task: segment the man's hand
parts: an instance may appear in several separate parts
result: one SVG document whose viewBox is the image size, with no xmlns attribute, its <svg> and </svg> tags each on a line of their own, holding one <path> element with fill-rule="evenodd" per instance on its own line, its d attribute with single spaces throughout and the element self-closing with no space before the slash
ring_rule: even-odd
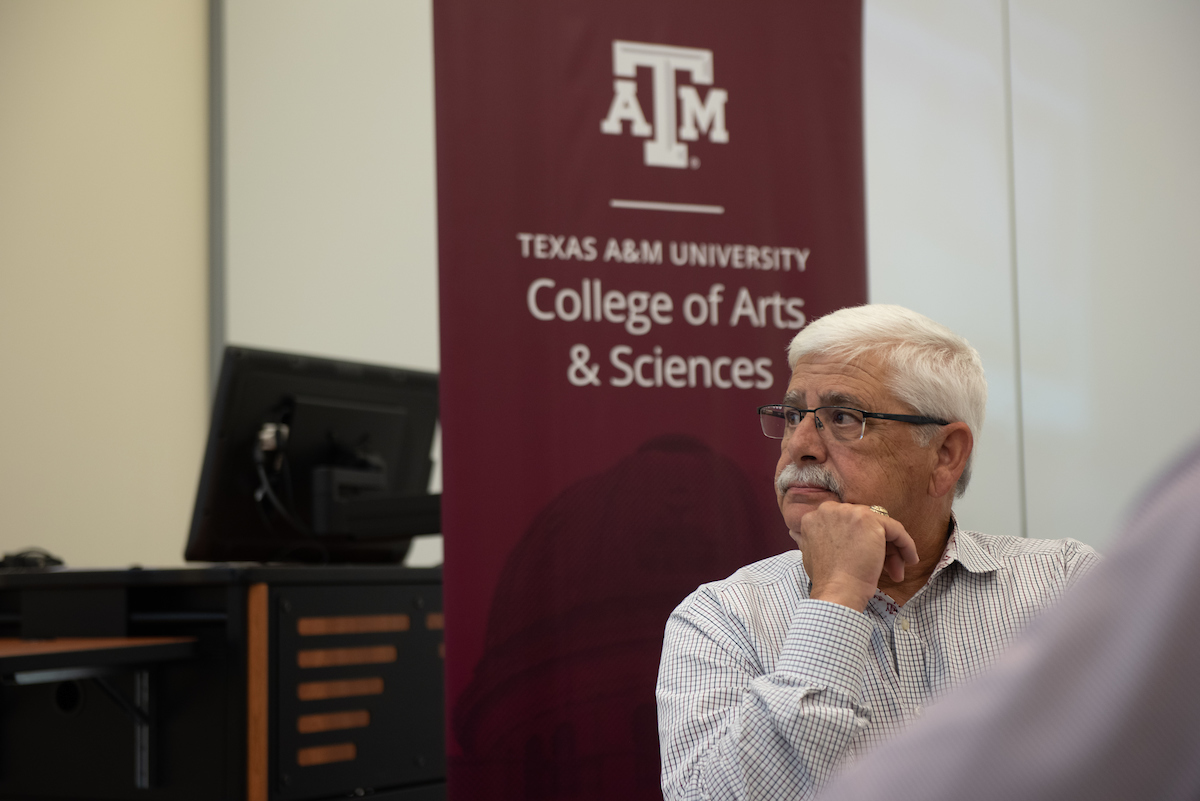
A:
<svg viewBox="0 0 1200 801">
<path fill-rule="evenodd" d="M 885 567 L 893 582 L 903 581 L 905 564 L 915 564 L 919 559 L 914 541 L 898 521 L 873 511 L 867 506 L 829 501 L 803 516 L 799 532 L 789 532 L 802 551 L 805 568 L 812 582 L 810 598 L 838 603 L 863 612 L 877 589 L 880 577 Z"/>
</svg>

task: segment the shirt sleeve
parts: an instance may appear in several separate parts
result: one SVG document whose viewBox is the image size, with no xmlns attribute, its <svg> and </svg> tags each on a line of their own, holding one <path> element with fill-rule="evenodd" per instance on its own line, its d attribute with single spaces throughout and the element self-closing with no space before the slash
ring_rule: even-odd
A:
<svg viewBox="0 0 1200 801">
<path fill-rule="evenodd" d="M 1067 587 L 1074 585 L 1078 580 L 1098 566 L 1101 560 L 1100 556 L 1095 550 L 1076 539 L 1068 538 L 1064 541 L 1064 548 L 1062 556 L 1064 564 L 1064 573 Z"/>
<path fill-rule="evenodd" d="M 776 664 L 765 670 L 740 626 L 709 589 L 701 588 L 673 613 L 667 626 L 657 688 L 664 796 L 667 801 L 750 801 L 811 798 L 834 771 L 855 736 L 871 722 L 871 711 L 862 701 L 872 627 L 865 614 L 826 601 L 804 600 L 798 602 Z"/>
</svg>

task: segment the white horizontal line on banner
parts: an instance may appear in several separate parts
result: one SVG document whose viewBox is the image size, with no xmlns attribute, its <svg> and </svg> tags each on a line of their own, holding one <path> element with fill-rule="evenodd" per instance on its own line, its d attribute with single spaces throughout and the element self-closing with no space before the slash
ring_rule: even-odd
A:
<svg viewBox="0 0 1200 801">
<path fill-rule="evenodd" d="M 724 206 L 665 202 L 610 199 L 610 207 L 617 208 L 708 214 L 724 214 Z"/>
</svg>

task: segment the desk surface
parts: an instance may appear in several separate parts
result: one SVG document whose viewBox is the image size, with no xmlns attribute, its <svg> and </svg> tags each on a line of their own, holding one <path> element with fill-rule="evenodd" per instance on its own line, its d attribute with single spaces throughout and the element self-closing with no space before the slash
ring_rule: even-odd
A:
<svg viewBox="0 0 1200 801">
<path fill-rule="evenodd" d="M 162 585 L 216 585 L 264 583 L 276 585 L 329 584 L 334 585 L 361 584 L 416 584 L 441 583 L 442 567 L 412 568 L 398 565 L 346 564 L 321 565 L 230 563 L 218 563 L 165 568 L 65 568 L 0 570 L 0 589 L 115 586 L 134 587 Z"/>
<path fill-rule="evenodd" d="M 103 637 L 59 638 L 44 640 L 25 640 L 14 638 L 0 638 L 0 673 L 9 674 L 18 672 L 80 667 L 102 667 L 162 662 L 190 658 L 193 654 L 195 637 L 162 636 L 158 637 Z"/>
</svg>

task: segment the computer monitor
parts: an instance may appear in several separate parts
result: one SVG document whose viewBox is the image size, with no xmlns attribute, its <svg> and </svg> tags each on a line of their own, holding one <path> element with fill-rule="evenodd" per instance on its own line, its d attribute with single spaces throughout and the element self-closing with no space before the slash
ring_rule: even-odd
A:
<svg viewBox="0 0 1200 801">
<path fill-rule="evenodd" d="M 440 496 L 428 494 L 432 446 L 438 415 L 437 376 L 431 373 L 230 346 L 225 350 L 185 556 L 189 561 L 313 562 L 398 562 L 404 559 L 413 536 L 440 532 Z"/>
</svg>

